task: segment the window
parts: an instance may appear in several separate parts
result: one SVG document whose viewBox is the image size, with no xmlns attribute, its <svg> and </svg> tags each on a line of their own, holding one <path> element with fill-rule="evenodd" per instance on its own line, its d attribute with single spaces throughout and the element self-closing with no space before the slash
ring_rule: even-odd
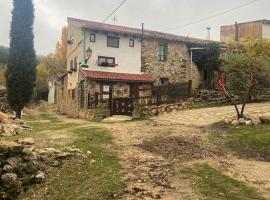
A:
<svg viewBox="0 0 270 200">
<path fill-rule="evenodd" d="M 90 36 L 90 42 L 91 42 L 95 43 L 96 37 L 97 36 L 93 33 L 91 33 Z"/>
<path fill-rule="evenodd" d="M 109 36 L 107 36 L 107 47 L 119 48 L 119 37 Z"/>
<path fill-rule="evenodd" d="M 72 94 L 71 97 L 72 95 L 72 99 L 75 99 L 75 89 L 73 89 L 71 90 Z"/>
<path fill-rule="evenodd" d="M 98 64 L 99 66 L 110 67 L 114 67 L 116 66 L 115 62 L 115 58 L 113 57 L 109 57 L 99 56 L 98 59 Z"/>
<path fill-rule="evenodd" d="M 130 39 L 129 42 L 129 47 L 134 47 L 134 39 Z"/>
<path fill-rule="evenodd" d="M 70 60 L 70 70 L 74 69 L 73 68 L 73 60 Z"/>
<path fill-rule="evenodd" d="M 160 78 L 160 81 L 161 85 L 168 85 L 169 83 L 169 79 L 167 78 Z"/>
<path fill-rule="evenodd" d="M 166 61 L 167 57 L 167 45 L 163 44 L 160 44 L 159 47 L 159 61 Z"/>
<path fill-rule="evenodd" d="M 77 71 L 77 57 L 75 57 L 74 60 L 74 70 Z"/>
</svg>

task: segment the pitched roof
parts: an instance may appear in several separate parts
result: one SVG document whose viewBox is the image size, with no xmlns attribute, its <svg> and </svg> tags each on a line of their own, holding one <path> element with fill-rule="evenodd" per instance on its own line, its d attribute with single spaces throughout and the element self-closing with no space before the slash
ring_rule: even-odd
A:
<svg viewBox="0 0 270 200">
<path fill-rule="evenodd" d="M 99 30 L 111 32 L 126 34 L 128 34 L 136 36 L 141 36 L 141 29 L 128 27 L 115 25 L 107 24 L 96 22 L 79 19 L 73 18 L 68 18 L 68 22 L 73 24 L 82 28 L 87 28 L 95 30 Z M 144 37 L 154 38 L 170 40 L 174 41 L 187 42 L 192 43 L 205 44 L 211 42 L 215 42 L 213 41 L 212 41 L 200 39 L 190 37 L 186 37 L 168 33 L 161 32 L 150 30 L 145 30 L 144 33 Z"/>
<path fill-rule="evenodd" d="M 150 76 L 146 74 L 135 74 L 123 73 L 109 72 L 97 71 L 93 71 L 81 68 L 80 70 L 85 77 L 96 80 L 102 80 L 113 81 L 117 81 L 136 82 L 148 82 L 150 83 L 155 81 L 155 79 Z"/>
</svg>

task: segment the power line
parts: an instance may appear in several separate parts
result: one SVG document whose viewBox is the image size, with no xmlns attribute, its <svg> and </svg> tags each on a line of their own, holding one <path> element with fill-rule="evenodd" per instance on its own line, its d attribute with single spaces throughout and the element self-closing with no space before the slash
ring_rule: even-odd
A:
<svg viewBox="0 0 270 200">
<path fill-rule="evenodd" d="M 237 10 L 244 7 L 248 6 L 257 2 L 261 0 L 254 0 L 252 1 L 247 3 L 230 9 L 222 11 L 214 15 L 209 16 L 207 17 L 193 22 L 179 26 L 174 27 L 170 28 L 169 28 L 163 31 L 168 31 L 178 29 L 182 29 L 189 26 L 203 22 L 215 17 L 226 14 L 235 10 Z"/>
<path fill-rule="evenodd" d="M 113 14 L 119 10 L 122 5 L 128 1 L 129 0 L 124 0 L 109 14 L 102 22 L 102 24 L 106 22 Z"/>
</svg>

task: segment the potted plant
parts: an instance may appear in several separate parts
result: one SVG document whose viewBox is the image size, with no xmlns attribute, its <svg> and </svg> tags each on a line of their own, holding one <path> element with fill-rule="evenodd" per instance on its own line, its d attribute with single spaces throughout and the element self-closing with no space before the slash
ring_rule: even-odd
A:
<svg viewBox="0 0 270 200">
<path fill-rule="evenodd" d="M 134 109 L 132 113 L 132 118 L 135 119 L 140 119 L 141 117 L 141 106 L 138 101 L 135 101 L 133 105 Z"/>
</svg>

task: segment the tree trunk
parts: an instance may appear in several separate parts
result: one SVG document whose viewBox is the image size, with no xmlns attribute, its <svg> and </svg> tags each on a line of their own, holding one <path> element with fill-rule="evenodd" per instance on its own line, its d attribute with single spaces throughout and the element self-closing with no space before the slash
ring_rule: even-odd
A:
<svg viewBox="0 0 270 200">
<path fill-rule="evenodd" d="M 21 110 L 17 110 L 16 113 L 16 119 L 21 119 Z"/>
</svg>

